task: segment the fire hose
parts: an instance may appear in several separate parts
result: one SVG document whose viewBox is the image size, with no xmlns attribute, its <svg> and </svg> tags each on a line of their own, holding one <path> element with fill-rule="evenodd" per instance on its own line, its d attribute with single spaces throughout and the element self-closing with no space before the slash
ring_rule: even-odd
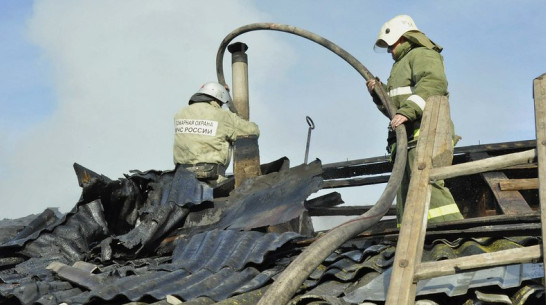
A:
<svg viewBox="0 0 546 305">
<path fill-rule="evenodd" d="M 330 230 L 305 249 L 279 276 L 273 283 L 259 301 L 259 305 L 287 304 L 310 274 L 334 251 L 345 242 L 379 222 L 391 206 L 403 177 L 407 156 L 407 138 L 405 128 L 399 126 L 396 130 L 397 147 L 395 159 L 391 175 L 383 192 L 373 207 L 365 213 Z M 290 33 L 310 40 L 330 50 L 348 63 L 367 81 L 375 77 L 356 58 L 332 42 L 318 35 L 303 29 L 288 25 L 273 23 L 254 23 L 237 28 L 227 35 L 221 43 L 217 53 L 216 64 L 218 82 L 226 85 L 223 70 L 223 56 L 228 45 L 235 37 L 251 31 L 262 30 L 270 30 Z M 394 106 L 390 103 L 382 86 L 375 86 L 374 90 L 391 118 L 395 112 Z"/>
</svg>

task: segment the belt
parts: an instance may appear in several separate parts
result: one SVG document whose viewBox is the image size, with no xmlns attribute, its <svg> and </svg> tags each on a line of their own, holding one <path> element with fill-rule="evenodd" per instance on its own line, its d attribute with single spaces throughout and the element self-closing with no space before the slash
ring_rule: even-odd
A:
<svg viewBox="0 0 546 305">
<path fill-rule="evenodd" d="M 196 164 L 177 164 L 180 166 L 191 172 L 195 173 L 196 177 L 199 179 L 216 179 L 220 175 L 225 175 L 225 167 L 219 164 L 215 163 L 198 163 Z"/>
</svg>

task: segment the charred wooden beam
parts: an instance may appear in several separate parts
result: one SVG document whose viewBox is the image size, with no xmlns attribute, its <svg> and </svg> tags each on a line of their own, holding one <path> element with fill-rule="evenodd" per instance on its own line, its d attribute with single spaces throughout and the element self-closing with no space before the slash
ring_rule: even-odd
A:
<svg viewBox="0 0 546 305">
<path fill-rule="evenodd" d="M 459 147 L 455 147 L 454 154 L 466 154 L 478 152 L 487 152 L 493 155 L 504 154 L 531 149 L 536 147 L 536 140 L 526 140 L 524 141 L 519 141 L 499 143 L 478 145 Z"/>
<path fill-rule="evenodd" d="M 392 163 L 385 161 L 387 162 L 371 163 L 366 163 L 358 165 L 349 165 L 350 163 L 346 165 L 341 165 L 337 167 L 323 166 L 323 179 L 333 179 L 344 178 L 367 175 L 375 175 L 385 173 L 390 173 L 392 170 Z"/>
<path fill-rule="evenodd" d="M 524 198 L 518 191 L 502 191 L 498 182 L 509 179 L 504 173 L 498 171 L 496 172 L 487 172 L 481 173 L 481 175 L 489 186 L 489 187 L 496 199 L 499 207 L 504 215 L 518 215 L 532 213 L 533 211 Z M 488 153 L 472 153 L 470 155 L 473 160 L 489 159 Z"/>
<path fill-rule="evenodd" d="M 342 206 L 340 207 L 325 207 L 309 208 L 309 215 L 312 216 L 356 216 L 361 215 L 369 210 L 374 206 Z M 396 207 L 394 206 L 389 209 L 386 216 L 392 216 L 396 215 Z"/>
<path fill-rule="evenodd" d="M 504 238 L 512 236 L 541 236 L 541 223 L 528 223 L 526 224 L 511 224 L 484 226 L 479 226 L 463 229 L 437 230 L 427 230 L 425 240 L 429 242 L 439 239 L 476 238 L 489 237 L 500 238 Z M 375 227 L 369 230 L 363 232 L 358 236 L 365 237 L 376 237 L 380 236 L 384 239 L 394 241 L 398 240 L 399 230 L 395 227 Z"/>
<path fill-rule="evenodd" d="M 342 179 L 336 180 L 332 180 L 324 181 L 323 185 L 323 189 L 333 188 L 346 187 L 359 186 L 376 184 L 383 183 L 387 183 L 391 175 L 381 175 L 379 176 L 368 177 L 362 178 Z"/>
<path fill-rule="evenodd" d="M 478 226 L 489 226 L 509 224 L 514 224 L 533 223 L 540 222 L 540 214 L 537 212 L 531 214 L 521 215 L 498 215 L 483 217 L 478 217 L 465 219 L 454 221 L 439 223 L 428 224 L 427 228 L 429 230 L 446 230 L 459 229 L 470 228 Z"/>
<path fill-rule="evenodd" d="M 337 192 L 333 192 L 328 194 L 308 200 L 304 201 L 304 205 L 307 209 L 320 208 L 324 208 L 336 206 L 341 204 L 345 202 L 341 199 L 341 194 Z"/>
<path fill-rule="evenodd" d="M 427 226 L 426 240 L 434 240 L 440 238 L 452 239 L 463 237 L 471 238 L 482 237 L 532 236 L 540 236 L 540 214 L 536 212 L 532 215 L 520 215 L 514 216 L 500 215 L 472 218 L 442 223 L 431 224 Z M 376 226 L 359 234 L 360 237 L 381 237 L 390 240 L 397 240 L 399 231 L 396 226 L 396 219 L 382 221 Z"/>
<path fill-rule="evenodd" d="M 353 177 L 367 175 L 376 175 L 386 173 L 390 173 L 392 169 L 392 164 L 388 155 L 375 157 L 325 164 L 323 166 L 323 178 L 327 180 Z M 527 140 L 525 141 L 519 141 L 499 143 L 458 147 L 454 148 L 454 155 L 453 164 L 458 164 L 470 161 L 468 155 L 472 153 L 486 152 L 493 156 L 517 152 L 536 147 L 536 140 Z"/>
</svg>

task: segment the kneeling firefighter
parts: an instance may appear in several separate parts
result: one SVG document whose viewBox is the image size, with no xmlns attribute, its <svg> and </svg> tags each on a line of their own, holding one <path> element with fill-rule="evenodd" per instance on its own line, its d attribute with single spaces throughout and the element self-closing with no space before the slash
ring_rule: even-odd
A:
<svg viewBox="0 0 546 305">
<path fill-rule="evenodd" d="M 230 163 L 233 142 L 240 136 L 259 136 L 259 129 L 257 125 L 242 118 L 230 111 L 222 108 L 222 106 L 232 102 L 228 90 L 222 85 L 216 82 L 206 82 L 189 100 L 189 105 L 181 109 L 174 117 L 174 137 L 173 158 L 176 166 L 181 166 L 194 173 L 197 179 L 204 181 L 213 186 L 225 180 L 225 172 Z"/>
</svg>

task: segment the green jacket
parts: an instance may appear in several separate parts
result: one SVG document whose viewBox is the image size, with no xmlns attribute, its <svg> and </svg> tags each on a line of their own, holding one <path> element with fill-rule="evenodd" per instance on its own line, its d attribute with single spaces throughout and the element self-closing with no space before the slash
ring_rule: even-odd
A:
<svg viewBox="0 0 546 305">
<path fill-rule="evenodd" d="M 436 50 L 421 46 L 416 45 L 406 41 L 400 45 L 386 85 L 383 84 L 384 88 L 395 108 L 397 114 L 401 114 L 408 118 L 406 125 L 409 140 L 415 140 L 418 136 L 421 120 L 426 101 L 431 95 L 438 95 L 449 96 L 447 88 L 448 82 L 444 71 L 443 58 L 441 54 Z M 386 110 L 378 103 L 378 108 L 386 115 Z"/>
<path fill-rule="evenodd" d="M 175 164 L 185 164 L 212 163 L 219 164 L 225 167 L 229 165 L 231 157 L 231 145 L 239 136 L 259 136 L 259 128 L 255 123 L 247 121 L 243 119 L 234 113 L 221 108 L 216 102 L 200 102 L 194 103 L 180 110 L 174 117 L 174 137 L 173 158 Z"/>
</svg>

